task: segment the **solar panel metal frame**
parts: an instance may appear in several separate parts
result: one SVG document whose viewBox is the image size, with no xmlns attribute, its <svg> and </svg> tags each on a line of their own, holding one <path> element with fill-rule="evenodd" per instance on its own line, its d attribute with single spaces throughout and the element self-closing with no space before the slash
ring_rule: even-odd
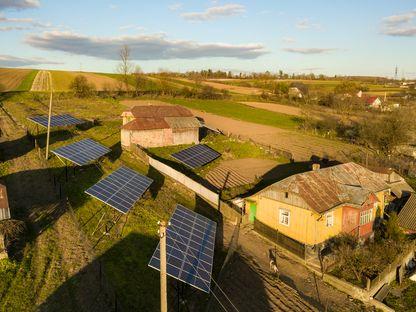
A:
<svg viewBox="0 0 416 312">
<path fill-rule="evenodd" d="M 213 161 L 222 155 L 221 154 L 208 146 L 204 144 L 198 144 L 185 149 L 171 155 L 174 158 L 189 167 L 193 169 L 203 166 Z"/>
<path fill-rule="evenodd" d="M 109 148 L 91 139 L 87 138 L 59 148 L 50 152 L 54 153 L 57 156 L 66 159 L 79 166 L 83 166 L 89 164 L 95 160 L 105 155 L 112 151 Z"/>
<path fill-rule="evenodd" d="M 51 118 L 51 127 L 60 127 L 71 126 L 80 124 L 84 123 L 84 121 L 80 119 L 76 118 L 69 114 L 64 114 L 60 115 L 52 115 Z M 48 124 L 48 116 L 46 115 L 40 115 L 36 116 L 28 117 L 27 119 L 43 127 L 47 128 Z"/>
<path fill-rule="evenodd" d="M 209 293 L 211 288 L 211 281 L 215 244 L 216 231 L 217 223 L 178 204 L 170 220 L 170 224 L 166 229 L 167 274 L 172 277 L 188 284 L 202 291 Z M 160 271 L 160 245 L 159 243 L 148 265 L 148 266 Z"/>
<path fill-rule="evenodd" d="M 85 193 L 97 199 L 124 214 L 128 213 L 134 205 L 143 195 L 148 189 L 153 182 L 153 180 L 125 166 L 122 166 L 114 171 L 108 176 L 95 184 L 86 190 Z"/>
</svg>

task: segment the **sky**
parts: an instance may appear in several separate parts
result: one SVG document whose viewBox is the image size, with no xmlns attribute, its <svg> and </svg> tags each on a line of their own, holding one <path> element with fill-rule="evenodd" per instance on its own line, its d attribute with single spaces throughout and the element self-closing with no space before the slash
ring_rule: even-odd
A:
<svg viewBox="0 0 416 312">
<path fill-rule="evenodd" d="M 145 1 L 71 0 L 0 0 L 0 67 L 13 67 L 102 72 L 116 72 L 120 49 L 125 43 L 130 48 L 132 62 L 147 72 L 166 70 L 183 72 L 193 70 L 207 69 L 246 72 L 283 71 L 289 73 L 310 73 L 330 75 L 365 75 L 393 77 L 397 65 L 399 78 L 416 78 L 416 1 L 404 0 L 304 0 L 276 0 L 236 1 L 207 0 L 199 1 L 171 0 Z"/>
</svg>

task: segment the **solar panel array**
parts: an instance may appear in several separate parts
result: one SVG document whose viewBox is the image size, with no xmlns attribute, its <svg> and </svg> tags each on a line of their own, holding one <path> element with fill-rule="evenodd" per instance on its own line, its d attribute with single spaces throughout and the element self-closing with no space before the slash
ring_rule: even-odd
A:
<svg viewBox="0 0 416 312">
<path fill-rule="evenodd" d="M 183 163 L 192 169 L 200 167 L 205 165 L 211 162 L 217 158 L 221 156 L 221 154 L 204 144 L 200 144 L 188 148 L 176 153 L 172 154 L 172 157 Z"/>
<path fill-rule="evenodd" d="M 62 115 L 55 115 L 51 116 L 51 127 L 59 127 L 70 126 L 84 123 L 85 122 L 68 114 L 64 114 Z M 49 116 L 46 115 L 42 116 L 34 116 L 27 118 L 30 120 L 36 123 L 37 124 L 47 128 L 48 124 L 48 117 Z"/>
<path fill-rule="evenodd" d="M 216 222 L 213 221 L 178 204 L 170 220 L 170 224 L 166 230 L 166 240 L 167 274 L 196 288 L 208 293 L 210 292 L 211 277 L 212 273 L 216 230 Z M 155 269 L 160 270 L 160 245 L 158 245 L 148 265 Z"/>
<path fill-rule="evenodd" d="M 153 182 L 153 180 L 127 167 L 122 166 L 100 181 L 85 191 L 88 194 L 110 206 L 122 213 L 126 214 L 143 195 Z"/>
<path fill-rule="evenodd" d="M 91 139 L 87 139 L 89 138 L 83 140 L 61 147 L 51 152 L 58 156 L 69 160 L 79 166 L 83 166 L 88 164 L 97 159 L 103 156 L 111 151 L 110 149 L 98 143 Z"/>
</svg>

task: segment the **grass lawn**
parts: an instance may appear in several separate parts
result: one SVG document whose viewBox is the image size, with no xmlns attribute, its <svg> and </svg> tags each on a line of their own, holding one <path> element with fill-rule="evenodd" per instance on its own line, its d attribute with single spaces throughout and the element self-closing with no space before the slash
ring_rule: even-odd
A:
<svg viewBox="0 0 416 312">
<path fill-rule="evenodd" d="M 222 116 L 255 123 L 286 129 L 296 129 L 300 123 L 300 119 L 289 115 L 273 112 L 266 110 L 255 108 L 242 104 L 231 101 L 221 100 L 204 100 L 194 99 L 172 98 L 163 99 L 170 103 L 187 107 L 193 109 L 195 109 Z"/>
<path fill-rule="evenodd" d="M 20 84 L 16 89 L 15 91 L 29 91 L 31 88 L 34 80 L 38 72 L 38 70 L 32 70 L 23 80 Z"/>
<path fill-rule="evenodd" d="M 159 273 L 147 266 L 149 260 L 157 244 L 157 220 L 168 219 L 172 212 L 176 203 L 182 204 L 207 216 L 216 221 L 220 220 L 219 213 L 182 186 L 145 165 L 128 152 L 122 152 L 120 146 L 120 133 L 121 119 L 119 115 L 124 107 L 114 100 L 91 99 L 83 100 L 57 96 L 54 105 L 54 112 L 67 112 L 82 118 L 100 118 L 100 124 L 87 130 L 73 129 L 66 131 L 53 131 L 51 135 L 51 150 L 86 137 L 94 139 L 111 148 L 113 152 L 100 162 L 100 169 L 93 165 L 77 169 L 74 176 L 71 169 L 69 180 L 65 184 L 63 175 L 64 169 L 63 164 L 53 155 L 47 164 L 55 174 L 61 173 L 60 181 L 82 229 L 93 245 L 97 242 L 99 235 L 93 233 L 104 211 L 109 212 L 103 219 L 104 225 L 118 214 L 115 211 L 84 193 L 86 189 L 123 164 L 149 176 L 155 181 L 146 195 L 135 206 L 127 218 L 122 217 L 120 223 L 106 236 L 96 246 L 97 260 L 102 261 L 107 278 L 114 287 L 124 310 L 154 311 L 159 309 Z M 59 257 L 59 251 L 52 240 L 49 245 L 40 250 L 38 244 L 27 244 L 23 261 L 0 264 L 0 278 L 10 285 L 8 292 L 20 298 L 13 306 L 16 310 L 28 307 L 36 301 L 43 299 L 41 294 L 34 293 L 28 285 L 53 284 L 48 282 L 62 277 L 37 274 L 37 270 L 47 269 L 35 264 L 39 252 L 52 258 Z M 28 126 L 30 122 L 26 120 L 27 116 L 37 113 L 44 113 L 45 107 L 41 100 L 33 98 L 33 94 L 17 94 L 5 101 L 4 106 L 18 121 Z M 221 249 L 216 254 L 216 270 L 221 266 L 224 254 Z M 43 131 L 38 137 L 40 146 L 44 148 L 45 134 Z M 36 276 L 44 276 L 45 280 L 37 281 Z M 68 283 L 76 283 L 76 278 L 71 277 Z M 71 303 L 62 301 L 63 306 Z M 122 225 L 125 220 L 126 224 L 122 231 Z M 53 235 L 53 227 L 48 230 Z M 0 294 L 0 301 L 4 302 Z M 9 295 L 7 303 L 11 300 Z"/>
</svg>

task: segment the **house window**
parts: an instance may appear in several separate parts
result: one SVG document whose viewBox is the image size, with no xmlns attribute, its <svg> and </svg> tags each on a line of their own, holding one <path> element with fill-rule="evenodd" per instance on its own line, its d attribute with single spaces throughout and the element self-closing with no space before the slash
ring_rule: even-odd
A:
<svg viewBox="0 0 416 312">
<path fill-rule="evenodd" d="M 285 209 L 279 209 L 279 223 L 283 225 L 289 226 L 290 224 L 290 211 L 289 211 Z"/>
<path fill-rule="evenodd" d="M 326 213 L 326 226 L 328 227 L 332 227 L 334 224 L 334 216 L 333 211 Z"/>
<path fill-rule="evenodd" d="M 370 210 L 362 211 L 360 214 L 360 225 L 363 225 L 368 223 L 372 221 L 373 213 L 373 209 L 368 209 Z"/>
<path fill-rule="evenodd" d="M 285 198 L 287 199 L 289 197 L 289 193 L 287 192 L 285 192 Z"/>
</svg>

